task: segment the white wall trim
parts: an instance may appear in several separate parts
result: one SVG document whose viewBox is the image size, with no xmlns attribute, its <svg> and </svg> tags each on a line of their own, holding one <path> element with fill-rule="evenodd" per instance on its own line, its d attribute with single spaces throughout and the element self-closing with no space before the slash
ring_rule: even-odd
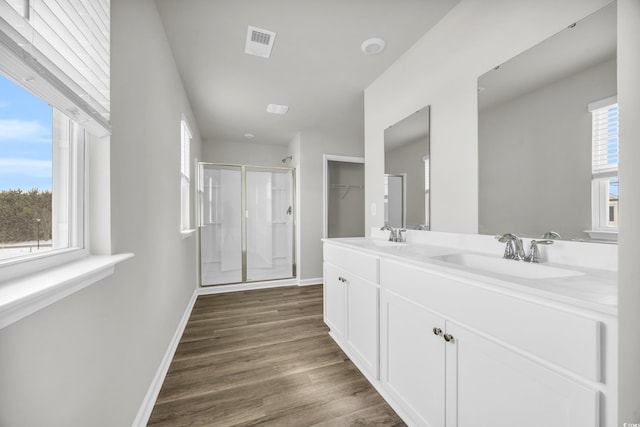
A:
<svg viewBox="0 0 640 427">
<path fill-rule="evenodd" d="M 304 279 L 299 281 L 298 285 L 301 286 L 306 286 L 322 284 L 323 283 L 323 279 L 321 276 L 320 278 Z"/>
<path fill-rule="evenodd" d="M 328 161 L 335 161 L 353 163 L 359 163 L 364 164 L 365 160 L 364 157 L 343 156 L 339 155 L 323 154 L 323 238 L 328 238 L 328 208 L 329 180 Z"/>
<path fill-rule="evenodd" d="M 116 265 L 134 256 L 134 254 L 126 253 L 124 254 L 97 256 L 87 256 L 59 266 L 5 281 L 0 281 L 0 329 L 5 327 L 99 281 L 113 274 Z M 32 264 L 24 263 L 27 267 Z"/>
<path fill-rule="evenodd" d="M 158 368 L 154 377 L 144 398 L 132 425 L 134 427 L 143 427 L 147 425 L 156 401 L 173 358 L 183 333 L 185 329 L 196 300 L 199 294 L 197 288 L 193 293 L 190 300 L 187 305 L 173 337 Z"/>
</svg>

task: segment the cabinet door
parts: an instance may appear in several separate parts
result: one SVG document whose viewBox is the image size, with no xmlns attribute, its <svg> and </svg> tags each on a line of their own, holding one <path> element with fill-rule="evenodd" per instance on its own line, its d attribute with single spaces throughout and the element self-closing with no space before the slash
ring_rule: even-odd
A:
<svg viewBox="0 0 640 427">
<path fill-rule="evenodd" d="M 379 378 L 378 360 L 379 328 L 378 309 L 379 287 L 357 276 L 346 273 L 347 313 L 346 341 L 353 355 L 362 369 L 366 369 L 375 379 Z"/>
<path fill-rule="evenodd" d="M 598 403 L 599 399 L 598 392 L 501 345 L 452 322 L 447 322 L 446 331 L 454 339 L 445 345 L 447 369 L 447 427 L 474 427 L 478 426 L 509 427 L 516 425 L 520 427 L 552 426 L 557 427 L 595 427 L 599 425 Z"/>
<path fill-rule="evenodd" d="M 344 340 L 346 323 L 346 286 L 344 280 L 345 273 L 340 269 L 330 264 L 324 263 L 324 320 L 327 325 L 331 329 L 331 333 L 336 340 L 340 341 Z"/>
<path fill-rule="evenodd" d="M 435 427 L 445 427 L 445 342 L 441 335 L 435 335 L 432 328 L 439 328 L 444 332 L 445 324 L 443 319 L 433 313 L 390 291 L 382 290 L 381 303 L 381 345 L 380 350 L 382 383 L 387 391 L 416 425 Z"/>
</svg>

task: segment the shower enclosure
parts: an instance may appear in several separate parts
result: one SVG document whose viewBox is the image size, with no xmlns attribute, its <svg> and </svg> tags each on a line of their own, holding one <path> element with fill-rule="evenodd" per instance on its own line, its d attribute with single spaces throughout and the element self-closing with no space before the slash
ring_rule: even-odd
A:
<svg viewBox="0 0 640 427">
<path fill-rule="evenodd" d="M 202 286 L 295 278 L 295 245 L 294 178 L 293 169 L 199 163 L 198 196 L 198 226 L 200 246 L 200 276 Z"/>
</svg>

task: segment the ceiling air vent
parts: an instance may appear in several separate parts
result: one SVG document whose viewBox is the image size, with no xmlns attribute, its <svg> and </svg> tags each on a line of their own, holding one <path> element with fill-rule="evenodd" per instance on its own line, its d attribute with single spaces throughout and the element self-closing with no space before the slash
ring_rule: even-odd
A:
<svg viewBox="0 0 640 427">
<path fill-rule="evenodd" d="M 276 34 L 275 32 L 270 31 L 251 26 L 249 26 L 248 29 L 245 49 L 245 53 L 265 58 L 269 58 L 271 53 Z"/>
</svg>

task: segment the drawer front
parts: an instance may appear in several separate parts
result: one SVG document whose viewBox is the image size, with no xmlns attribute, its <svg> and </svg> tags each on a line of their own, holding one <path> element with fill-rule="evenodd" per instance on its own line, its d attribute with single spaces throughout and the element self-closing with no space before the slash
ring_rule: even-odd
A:
<svg viewBox="0 0 640 427">
<path fill-rule="evenodd" d="M 324 243 L 324 261 L 344 269 L 349 272 L 376 284 L 379 284 L 379 258 L 353 250 L 343 248 L 335 245 Z"/>
<path fill-rule="evenodd" d="M 594 381 L 601 381 L 601 343 L 602 325 L 599 321 L 503 294 L 468 283 L 400 263 L 383 260 L 381 264 L 381 286 L 436 312 L 447 318 L 466 325 L 480 333 L 484 334 Z"/>
</svg>

